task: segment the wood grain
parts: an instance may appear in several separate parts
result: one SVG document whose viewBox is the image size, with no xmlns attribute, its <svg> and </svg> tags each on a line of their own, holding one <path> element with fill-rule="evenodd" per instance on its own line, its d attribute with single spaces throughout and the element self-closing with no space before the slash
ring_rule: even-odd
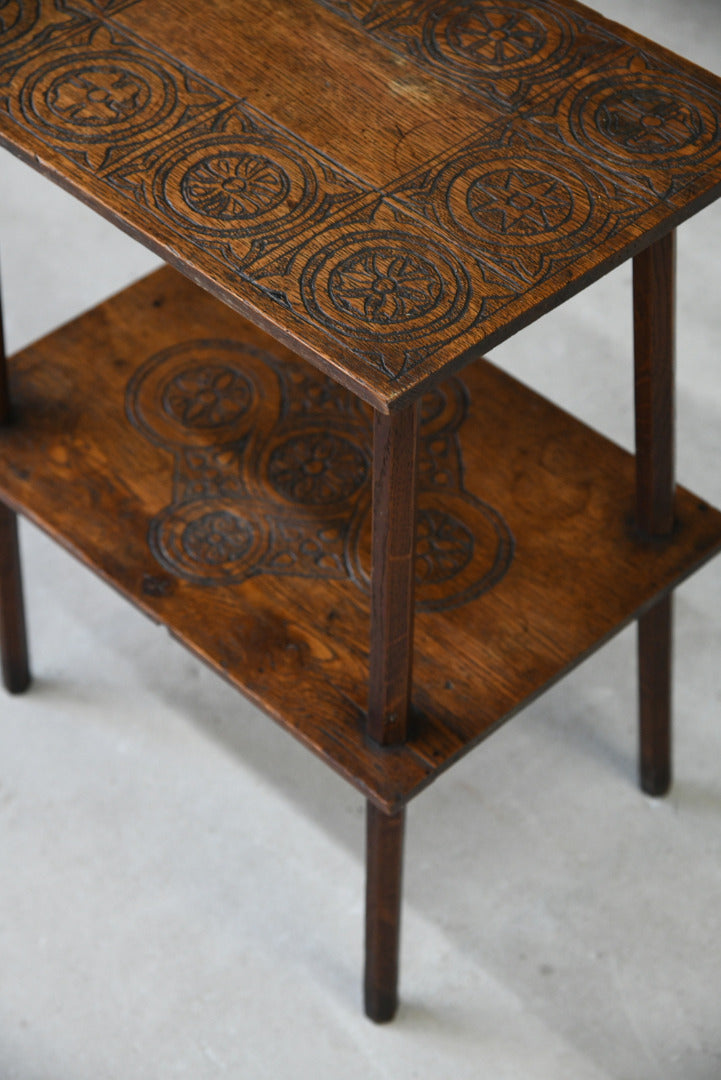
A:
<svg viewBox="0 0 721 1080">
<path fill-rule="evenodd" d="M 419 413 L 418 406 L 412 405 L 401 412 L 390 416 L 374 413 L 373 499 L 371 601 L 371 625 L 368 720 L 368 734 L 381 745 L 398 745 L 407 739 L 412 677 L 416 532 L 416 500 L 419 433 Z"/>
<path fill-rule="evenodd" d="M 474 745 L 720 549 L 721 515 L 680 487 L 677 496 L 677 530 L 670 540 L 643 542 L 634 526 L 635 467 L 631 456 L 484 361 L 426 395 L 421 403 L 417 507 L 415 648 L 411 735 L 405 746 L 379 748 L 367 740 L 370 601 L 372 416 L 370 410 L 173 271 L 166 268 L 10 359 L 10 375 L 18 422 L 0 432 L 0 493 L 211 665 L 384 810 L 392 813 Z"/>
<path fill-rule="evenodd" d="M 676 258 L 675 233 L 671 232 L 633 259 L 636 454 L 637 462 L 637 511 L 639 528 L 646 537 L 665 536 L 671 533 L 674 523 L 675 465 L 675 268 Z"/>
<path fill-rule="evenodd" d="M 560 303 L 706 205 L 721 192 L 721 81 L 576 4 L 535 2 L 505 13 L 493 0 L 435 6 L 337 0 L 216 0 L 201 7 L 187 0 L 132 0 L 128 3 L 59 5 L 39 0 L 6 16 L 0 39 L 0 142 L 83 199 L 264 329 L 385 413 L 403 407 L 433 384 Z"/>
<path fill-rule="evenodd" d="M 11 693 L 16 694 L 24 692 L 30 684 L 30 675 L 17 527 L 16 515 L 0 502 L 0 655 L 2 662 L 3 685 Z"/>
<path fill-rule="evenodd" d="M 5 683 L 22 690 L 28 673 L 15 511 L 25 513 L 263 708 L 367 795 L 366 1011 L 377 1022 L 392 1018 L 397 1004 L 404 803 L 450 764 L 634 617 L 639 619 L 642 786 L 660 794 L 670 782 L 670 589 L 721 547 L 721 514 L 673 483 L 673 228 L 721 193 L 721 81 L 571 0 L 425 4 L 391 0 L 79 0 L 0 4 L 0 142 L 105 215 L 249 320 L 249 324 L 166 269 L 23 352 L 13 363 L 10 388 L 0 362 L 0 634 Z M 493 367 L 478 356 L 634 255 L 637 461 Z M 18 421 L 9 425 L 11 388 Z M 450 376 L 475 359 L 463 380 Z"/>
<path fill-rule="evenodd" d="M 398 991 L 405 810 L 388 816 L 369 801 L 367 805 L 366 845 L 366 913 L 364 999 L 366 1014 L 378 1024 L 393 1020 L 398 1005 Z"/>
<path fill-rule="evenodd" d="M 636 447 L 636 500 L 638 528 L 648 538 L 669 536 L 673 532 L 675 516 L 675 280 L 676 258 L 675 233 L 671 232 L 635 258 L 633 268 Z M 666 794 L 671 784 L 672 703 L 672 597 L 663 598 L 638 620 L 640 749 L 639 770 L 641 788 L 648 794 L 658 796 Z"/>
<path fill-rule="evenodd" d="M 672 632 L 673 596 L 668 595 L 656 603 L 638 621 L 639 701 L 640 753 L 639 764 L 639 779 L 641 788 L 646 794 L 657 797 L 663 796 L 669 791 L 672 780 Z"/>
<path fill-rule="evenodd" d="M 16 514 L 0 501 L 0 657 L 4 687 L 11 693 L 22 693 L 30 684 L 30 674 Z M 9 424 L 12 416 L 4 341 L 2 309 L 0 300 L 0 428 Z"/>
</svg>

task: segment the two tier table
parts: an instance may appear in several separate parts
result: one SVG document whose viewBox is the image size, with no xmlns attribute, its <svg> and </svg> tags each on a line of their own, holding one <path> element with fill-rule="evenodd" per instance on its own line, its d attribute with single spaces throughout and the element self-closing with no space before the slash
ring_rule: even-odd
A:
<svg viewBox="0 0 721 1080">
<path fill-rule="evenodd" d="M 168 266 L 0 365 L 0 637 L 5 685 L 20 693 L 29 680 L 15 515 L 24 514 L 151 616 L 361 791 L 367 800 L 366 1012 L 387 1021 L 396 1010 L 404 805 L 452 763 L 633 619 L 639 626 L 641 786 L 662 795 L 670 783 L 671 591 L 721 548 L 721 513 L 675 483 L 673 423 L 674 229 L 721 193 L 721 80 L 571 0 L 8 0 L 0 6 L 0 142 L 163 257 Z M 636 456 L 629 454 L 481 358 L 484 353 L 631 257 L 634 271 Z"/>
</svg>

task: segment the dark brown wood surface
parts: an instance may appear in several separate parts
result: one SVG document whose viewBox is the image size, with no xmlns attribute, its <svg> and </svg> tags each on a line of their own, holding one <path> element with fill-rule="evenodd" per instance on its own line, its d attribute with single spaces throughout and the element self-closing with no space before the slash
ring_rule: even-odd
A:
<svg viewBox="0 0 721 1080">
<path fill-rule="evenodd" d="M 366 1013 L 374 1022 L 382 1023 L 392 1020 L 398 1007 L 398 991 L 405 812 L 401 810 L 393 815 L 387 815 L 369 802 L 367 806 L 366 835 L 366 910 L 364 1000 Z"/>
<path fill-rule="evenodd" d="M 0 30 L 0 142 L 112 219 L 269 332 L 384 411 L 395 409 L 435 380 L 505 338 L 673 228 L 721 192 L 721 81 L 570 0 L 528 0 L 520 8 L 486 0 L 437 4 L 389 0 L 114 0 L 37 1 L 4 7 Z"/>
<path fill-rule="evenodd" d="M 639 781 L 643 792 L 656 797 L 663 796 L 669 791 L 672 779 L 672 631 L 673 597 L 670 593 L 652 606 L 638 621 L 638 666 L 640 743 L 639 766 Z"/>
<path fill-rule="evenodd" d="M 30 676 L 16 514 L 0 501 L 0 664 L 4 686 L 11 693 L 22 693 L 29 686 Z M 9 424 L 12 417 L 12 412 L 8 388 L 2 312 L 0 303 L 0 428 Z"/>
<path fill-rule="evenodd" d="M 0 655 L 4 687 L 11 693 L 21 693 L 29 687 L 30 677 L 18 538 L 16 515 L 0 501 Z"/>
<path fill-rule="evenodd" d="M 414 610 L 416 499 L 419 431 L 419 410 L 415 404 L 392 416 L 374 413 L 371 606 L 369 675 L 368 735 L 382 745 L 396 745 L 407 739 L 412 677 Z"/>
<path fill-rule="evenodd" d="M 392 813 L 473 745 L 714 553 L 721 544 L 721 515 L 681 488 L 677 496 L 677 529 L 671 541 L 641 542 L 634 524 L 635 478 L 633 458 L 484 361 L 423 397 L 419 440 L 414 685 L 408 744 L 397 748 L 375 748 L 364 735 L 367 710 L 372 433 L 371 410 L 174 272 L 166 268 L 9 360 L 17 423 L 0 431 L 0 493 L 191 648 L 384 809 Z"/>
<path fill-rule="evenodd" d="M 633 267 L 637 512 L 637 523 L 642 534 L 649 538 L 671 536 L 674 527 L 675 511 L 675 303 L 676 248 L 673 231 L 635 258 Z M 668 595 L 642 615 L 638 624 L 640 753 L 639 776 L 641 787 L 648 795 L 659 796 L 666 794 L 671 784 L 672 706 L 672 598 Z"/>
<path fill-rule="evenodd" d="M 675 233 L 672 232 L 637 256 L 633 263 L 636 455 L 637 459 L 637 514 L 640 531 L 648 537 L 666 536 L 672 533 L 674 522 L 675 462 L 675 411 L 674 390 L 675 368 L 675 278 L 676 256 Z"/>
</svg>

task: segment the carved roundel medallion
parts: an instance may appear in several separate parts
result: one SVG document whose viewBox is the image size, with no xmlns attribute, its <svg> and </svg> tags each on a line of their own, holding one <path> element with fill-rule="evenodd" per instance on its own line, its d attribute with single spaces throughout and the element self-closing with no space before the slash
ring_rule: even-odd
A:
<svg viewBox="0 0 721 1080">
<path fill-rule="evenodd" d="M 39 5 L 38 0 L 0 0 L 0 46 L 4 47 L 14 41 L 21 39 L 34 25 L 38 19 Z"/>
<path fill-rule="evenodd" d="M 505 167 L 487 172 L 473 178 L 466 191 L 465 208 L 477 227 L 504 237 L 530 237 L 556 233 L 571 217 L 573 210 L 573 193 L 567 185 L 549 173 L 520 168 Z"/>
<path fill-rule="evenodd" d="M 466 308 L 471 289 L 465 269 L 452 253 L 440 243 L 432 248 L 419 244 L 408 233 L 382 230 L 367 230 L 342 236 L 316 254 L 305 267 L 301 280 L 301 292 L 306 308 L 312 316 L 334 330 L 386 341 L 401 340 L 436 332 L 455 322 Z"/>
<path fill-rule="evenodd" d="M 499 582 L 508 570 L 513 559 L 514 541 L 506 522 L 496 510 L 465 491 L 448 488 L 421 488 L 418 493 L 417 508 L 415 576 L 417 608 L 422 611 L 445 610 L 476 598 Z M 350 563 L 356 583 L 367 590 L 370 582 L 371 552 L 371 517 L 369 508 L 359 523 L 350 545 Z"/>
<path fill-rule="evenodd" d="M 245 374 L 231 366 L 212 360 L 200 364 L 195 357 L 165 384 L 162 394 L 162 403 L 165 414 L 186 429 L 223 430 L 231 427 L 247 413 L 252 401 L 253 388 Z"/>
<path fill-rule="evenodd" d="M 448 378 L 442 383 L 426 391 L 421 399 L 421 436 L 424 441 L 432 440 L 434 436 L 457 431 L 466 418 L 468 406 L 468 393 L 463 382 L 456 378 Z"/>
<path fill-rule="evenodd" d="M 131 420 L 147 437 L 163 446 L 183 448 L 231 443 L 246 437 L 253 430 L 263 431 L 272 423 L 279 407 L 280 392 L 277 379 L 263 356 L 256 350 L 236 342 L 220 340 L 199 340 L 186 342 L 156 354 L 137 371 L 128 388 L 127 409 Z"/>
<path fill-rule="evenodd" d="M 170 507 L 150 524 L 149 543 L 157 559 L 167 568 L 198 584 L 231 584 L 244 581 L 263 557 L 269 541 L 267 527 L 260 516 L 248 509 L 244 514 L 242 502 L 215 498 L 200 499 Z"/>
<path fill-rule="evenodd" d="M 250 220 L 277 208 L 287 196 L 290 185 L 288 174 L 276 163 L 263 155 L 227 151 L 205 155 L 184 172 L 180 187 L 184 203 L 197 213 L 213 220 L 241 221 Z"/>
<path fill-rule="evenodd" d="M 662 73 L 637 74 L 629 86 L 629 75 L 625 74 L 601 79 L 584 88 L 571 104 L 571 130 L 578 141 L 589 145 L 596 152 L 626 162 L 644 162 L 653 163 L 682 162 L 708 151 L 718 139 L 719 131 L 718 113 L 700 92 L 689 99 L 687 90 L 672 78 Z"/>
<path fill-rule="evenodd" d="M 449 165 L 439 176 L 435 184 L 434 205 L 441 216 L 461 234 L 488 245 L 509 249 L 519 254 L 530 249 L 551 252 L 563 251 L 579 232 L 589 233 L 602 225 L 607 215 L 606 200 L 600 186 L 588 175 L 559 156 L 551 163 L 541 155 L 509 147 L 504 154 L 472 153 Z"/>
<path fill-rule="evenodd" d="M 217 134 L 203 137 L 181 147 L 165 162 L 156 175 L 155 198 L 158 207 L 195 232 L 220 236 L 249 236 L 286 227 L 307 212 L 315 197 L 316 181 L 310 166 L 289 148 L 253 137 Z"/>
<path fill-rule="evenodd" d="M 52 59 L 41 63 L 44 53 L 32 61 L 33 68 L 24 81 L 20 104 L 24 120 L 60 141 L 79 144 L 100 143 L 120 144 L 158 125 L 172 112 L 176 103 L 176 92 L 171 80 L 161 67 L 129 50 L 95 51 L 89 49 L 86 57 L 74 49 L 52 54 Z"/>
<path fill-rule="evenodd" d="M 291 436 L 273 447 L 268 457 L 266 469 L 270 485 L 284 500 L 297 505 L 324 509 L 331 508 L 337 513 L 339 505 L 352 498 L 365 483 L 369 474 L 369 461 L 360 446 L 337 433 L 326 429 L 311 429 Z"/>
<path fill-rule="evenodd" d="M 431 54 L 445 65 L 470 76 L 518 78 L 538 73 L 539 69 L 551 67 L 562 62 L 570 40 L 570 27 L 560 13 L 528 3 L 503 4 L 495 0 L 482 0 L 471 5 L 441 5 L 441 11 L 430 16 L 424 30 L 425 45 Z"/>
</svg>

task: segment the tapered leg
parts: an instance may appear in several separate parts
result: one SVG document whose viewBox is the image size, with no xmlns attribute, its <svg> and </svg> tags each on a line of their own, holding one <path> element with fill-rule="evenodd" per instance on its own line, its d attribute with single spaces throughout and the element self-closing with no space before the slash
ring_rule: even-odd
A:
<svg viewBox="0 0 721 1080">
<path fill-rule="evenodd" d="M 4 687 L 12 693 L 20 693 L 26 689 L 30 681 L 27 644 L 18 542 L 16 514 L 0 502 L 0 651 Z M 2 311 L 0 307 L 0 426 L 10 423 L 11 411 L 2 327 Z"/>
<path fill-rule="evenodd" d="M 642 536 L 649 539 L 669 536 L 674 526 L 675 465 L 674 428 L 675 276 L 675 234 L 671 233 L 634 258 L 634 318 L 637 484 L 637 524 Z M 667 793 L 671 782 L 671 705 L 672 605 L 670 596 L 665 596 L 638 620 L 640 736 L 640 785 L 647 794 L 659 796 Z"/>
<path fill-rule="evenodd" d="M 369 801 L 367 807 L 367 853 L 365 972 L 365 1010 L 369 1018 L 378 1023 L 390 1021 L 395 1014 L 398 1003 L 398 984 L 400 928 L 405 810 L 388 816 Z"/>
</svg>

